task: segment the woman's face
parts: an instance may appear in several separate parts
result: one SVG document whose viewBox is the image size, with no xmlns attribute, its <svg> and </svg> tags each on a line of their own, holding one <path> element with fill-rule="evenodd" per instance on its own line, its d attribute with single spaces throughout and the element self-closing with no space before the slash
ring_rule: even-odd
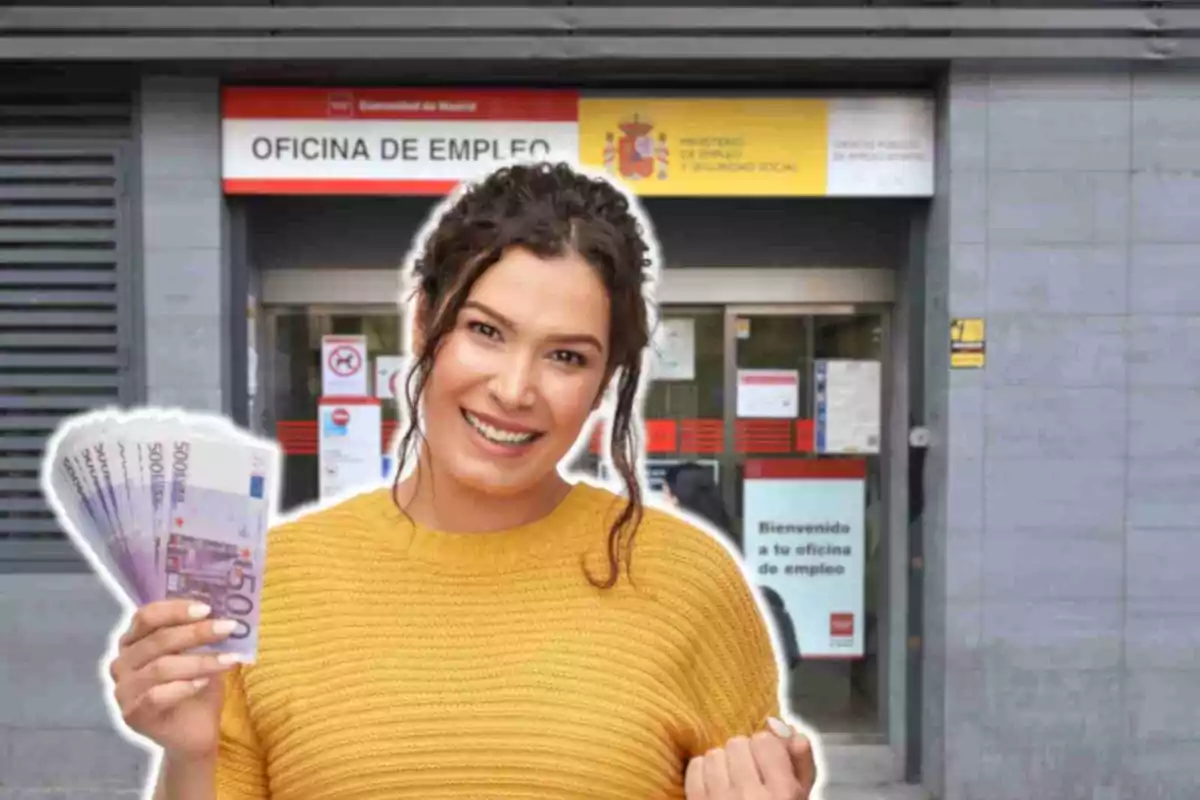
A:
<svg viewBox="0 0 1200 800">
<path fill-rule="evenodd" d="M 536 487 L 548 478 L 578 438 L 603 389 L 609 347 L 610 307 L 609 294 L 591 266 L 575 254 L 545 260 L 523 249 L 511 249 L 476 281 L 436 360 L 424 396 L 424 409 L 429 450 L 441 474 L 467 487 L 490 494 L 513 495 Z"/>
</svg>

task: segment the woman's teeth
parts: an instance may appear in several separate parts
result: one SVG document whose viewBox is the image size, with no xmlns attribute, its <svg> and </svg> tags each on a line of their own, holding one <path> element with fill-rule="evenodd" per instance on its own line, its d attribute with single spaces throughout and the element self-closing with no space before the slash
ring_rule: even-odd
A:
<svg viewBox="0 0 1200 800">
<path fill-rule="evenodd" d="M 504 444 L 521 444 L 531 441 L 534 437 L 535 433 L 521 433 L 499 429 L 485 423 L 466 411 L 464 415 L 468 422 L 482 435 L 487 439 L 494 442 Z"/>
</svg>

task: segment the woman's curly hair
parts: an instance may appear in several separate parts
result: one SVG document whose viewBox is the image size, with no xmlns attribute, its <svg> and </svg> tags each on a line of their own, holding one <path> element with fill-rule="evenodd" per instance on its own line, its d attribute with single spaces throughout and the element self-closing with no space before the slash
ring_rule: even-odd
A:
<svg viewBox="0 0 1200 800">
<path fill-rule="evenodd" d="M 641 375 L 641 357 L 650 340 L 649 310 L 643 292 L 651 262 L 646 237 L 625 196 L 606 181 L 580 174 L 564 163 L 503 167 L 466 191 L 441 216 L 413 265 L 421 313 L 424 343 L 405 380 L 407 426 L 399 447 L 397 482 L 420 432 L 419 403 L 443 341 L 452 330 L 475 282 L 511 248 L 520 247 L 546 259 L 574 252 L 594 268 L 609 293 L 611 313 L 609 353 L 604 385 L 617 378 L 616 408 L 609 430 L 612 460 L 627 490 L 627 503 L 610 528 L 607 551 L 610 574 L 602 583 L 589 576 L 594 585 L 610 589 L 619 577 L 619 555 L 625 540 L 627 567 L 629 546 L 643 515 L 642 497 L 634 466 L 639 439 L 634 416 L 634 404 Z"/>
</svg>

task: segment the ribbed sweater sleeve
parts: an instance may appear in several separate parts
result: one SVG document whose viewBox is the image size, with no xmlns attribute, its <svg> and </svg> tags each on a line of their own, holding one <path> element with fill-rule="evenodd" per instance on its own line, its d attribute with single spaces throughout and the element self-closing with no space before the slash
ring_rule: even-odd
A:
<svg viewBox="0 0 1200 800">
<path fill-rule="evenodd" d="M 669 560 L 671 581 L 661 587 L 663 605 L 678 610 L 693 648 L 683 679 L 703 732 L 694 756 L 723 745 L 731 738 L 765 729 L 767 718 L 779 715 L 779 669 L 770 634 L 739 561 L 714 538 L 694 532 L 682 536 L 682 522 L 661 515 L 651 522 L 650 535 L 662 548 L 646 567 L 661 570 L 663 562 Z"/>
</svg>

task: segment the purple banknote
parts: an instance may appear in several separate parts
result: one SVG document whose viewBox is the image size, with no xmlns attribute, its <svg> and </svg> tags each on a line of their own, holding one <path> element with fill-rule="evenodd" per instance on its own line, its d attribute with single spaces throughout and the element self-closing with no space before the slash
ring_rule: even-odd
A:
<svg viewBox="0 0 1200 800">
<path fill-rule="evenodd" d="M 212 606 L 214 618 L 233 619 L 238 624 L 228 640 L 206 649 L 237 654 L 243 660 L 253 660 L 257 652 L 267 531 L 277 509 L 279 453 L 276 445 L 206 416 L 150 411 L 123 413 L 108 411 L 71 420 L 52 441 L 43 471 L 44 481 L 61 522 L 95 569 L 107 578 L 127 603 L 137 606 L 167 598 L 192 598 Z"/>
</svg>

